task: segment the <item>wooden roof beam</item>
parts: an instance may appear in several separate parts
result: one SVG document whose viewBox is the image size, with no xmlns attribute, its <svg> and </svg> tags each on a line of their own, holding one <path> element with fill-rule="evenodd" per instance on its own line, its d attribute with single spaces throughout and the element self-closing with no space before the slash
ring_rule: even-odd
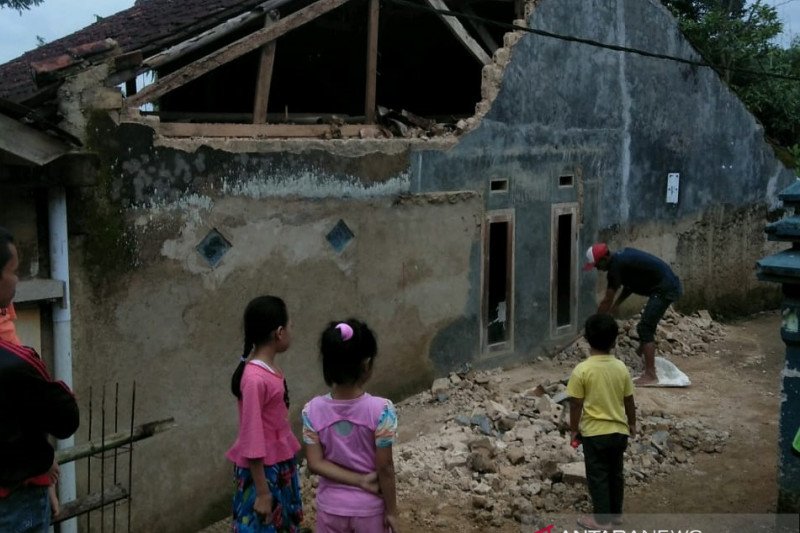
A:
<svg viewBox="0 0 800 533">
<path fill-rule="evenodd" d="M 126 107 L 138 107 L 143 104 L 154 101 L 164 94 L 189 82 L 216 68 L 263 46 L 268 43 L 318 17 L 346 3 L 349 0 L 318 0 L 318 1 L 274 23 L 211 53 L 200 59 L 165 76 L 154 83 L 144 88 L 135 95 L 126 99 Z"/>
<path fill-rule="evenodd" d="M 366 83 L 365 100 L 365 114 L 367 123 L 374 124 L 376 116 L 376 98 L 377 76 L 378 38 L 379 15 L 380 11 L 379 6 L 379 0 L 369 0 L 368 7 L 368 28 L 367 51 Z"/>
<path fill-rule="evenodd" d="M 166 137 L 206 137 L 275 138 L 304 138 L 317 137 L 340 138 L 362 137 L 373 138 L 383 135 L 383 131 L 379 126 L 354 124 L 333 125 L 321 124 L 237 124 L 215 123 L 161 123 L 156 128 L 157 133 Z"/>
<path fill-rule="evenodd" d="M 72 148 L 65 143 L 45 133 L 4 115 L 0 113 L 0 151 L 8 153 L 33 165 L 42 166 L 47 164 L 70 152 Z"/>
<path fill-rule="evenodd" d="M 257 6 L 252 10 L 230 19 L 208 30 L 145 59 L 142 63 L 142 70 L 157 69 L 171 62 L 214 42 L 252 22 L 263 19 L 264 14 L 289 2 L 291 0 L 269 0 Z"/>
<path fill-rule="evenodd" d="M 262 47 L 259 65 L 255 93 L 253 112 L 253 123 L 258 124 L 263 124 L 267 122 L 268 104 L 273 71 L 276 47 L 276 41 L 271 41 Z M 268 13 L 265 18 L 264 26 L 267 27 L 274 23 L 280 15 L 275 12 L 272 14 Z"/>
<path fill-rule="evenodd" d="M 437 13 L 440 18 L 445 22 L 451 31 L 462 43 L 473 56 L 484 65 L 491 63 L 490 57 L 477 41 L 475 41 L 462 24 L 455 16 Z M 449 11 L 448 7 L 443 0 L 425 0 L 431 7 L 437 10 Z"/>
</svg>

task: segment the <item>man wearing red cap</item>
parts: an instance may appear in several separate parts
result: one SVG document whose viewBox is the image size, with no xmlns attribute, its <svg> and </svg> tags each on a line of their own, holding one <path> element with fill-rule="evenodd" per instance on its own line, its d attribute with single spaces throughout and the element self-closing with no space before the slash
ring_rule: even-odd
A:
<svg viewBox="0 0 800 533">
<path fill-rule="evenodd" d="M 605 243 L 596 243 L 588 249 L 586 255 L 588 261 L 584 267 L 587 271 L 593 268 L 607 272 L 608 285 L 605 297 L 599 304 L 597 312 L 614 314 L 621 303 L 633 293 L 649 297 L 643 310 L 637 328 L 640 344 L 637 353 L 644 357 L 645 369 L 643 374 L 635 380 L 635 385 L 644 386 L 657 384 L 658 380 L 655 368 L 655 335 L 657 326 L 670 304 L 676 301 L 683 294 L 679 278 L 664 261 L 648 253 L 632 248 L 625 248 L 612 254 Z M 622 290 L 615 302 L 616 293 L 621 287 Z"/>
</svg>

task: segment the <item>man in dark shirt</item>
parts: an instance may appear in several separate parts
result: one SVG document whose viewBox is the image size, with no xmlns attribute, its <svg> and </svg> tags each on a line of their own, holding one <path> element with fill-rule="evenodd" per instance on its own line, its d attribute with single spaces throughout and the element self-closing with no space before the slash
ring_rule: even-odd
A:
<svg viewBox="0 0 800 533">
<path fill-rule="evenodd" d="M 62 382 L 54 382 L 49 376 L 44 364 L 34 350 L 0 339 L 0 531 L 31 532 L 47 531 L 50 523 L 48 487 L 59 474 L 54 461 L 54 451 L 48 440 L 48 435 L 66 439 L 75 432 L 79 423 L 78 406 L 70 390 Z M 13 238 L 8 231 L 0 226 L 0 308 L 9 306 L 14 296 L 17 280 L 18 255 Z"/>
<path fill-rule="evenodd" d="M 587 250 L 587 263 L 583 270 L 596 269 L 607 272 L 607 288 L 605 296 L 598 306 L 597 312 L 614 314 L 621 303 L 633 293 L 649 297 L 637 328 L 640 343 L 637 353 L 644 357 L 645 367 L 644 372 L 634 383 L 641 386 L 656 384 L 658 380 L 655 369 L 655 335 L 657 326 L 670 304 L 676 301 L 683 294 L 680 280 L 664 261 L 648 253 L 632 248 L 625 248 L 612 254 L 605 243 L 596 243 Z M 615 302 L 615 296 L 621 286 L 622 290 Z"/>
</svg>

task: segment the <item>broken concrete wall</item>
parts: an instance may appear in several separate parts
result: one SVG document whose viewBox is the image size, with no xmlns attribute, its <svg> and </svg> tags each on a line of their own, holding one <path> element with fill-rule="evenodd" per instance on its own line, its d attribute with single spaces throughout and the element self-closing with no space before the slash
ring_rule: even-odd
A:
<svg viewBox="0 0 800 533">
<path fill-rule="evenodd" d="M 104 278 L 91 269 L 86 251 L 93 236 L 78 195 L 71 201 L 73 232 L 85 236 L 73 240 L 73 324 L 75 385 L 79 395 L 119 381 L 124 391 L 134 379 L 137 383 L 137 420 L 141 422 L 174 416 L 179 427 L 137 446 L 134 461 L 134 527 L 155 531 L 189 531 L 229 512 L 230 467 L 223 454 L 236 436 L 237 416 L 228 381 L 241 353 L 241 315 L 249 299 L 262 294 L 277 294 L 286 300 L 295 331 L 292 348 L 277 360 L 287 373 L 296 430 L 302 403 L 325 390 L 318 358 L 318 336 L 329 321 L 354 316 L 366 320 L 378 335 L 379 353 L 370 389 L 398 399 L 427 386 L 437 370 L 427 357 L 435 335 L 469 311 L 468 296 L 477 280 L 471 266 L 479 238 L 483 206 L 479 196 L 470 192 L 408 196 L 407 153 L 375 152 L 350 158 L 323 150 L 294 154 L 286 151 L 234 153 L 205 147 L 192 152 L 153 144 L 151 129 L 134 125 L 103 129 L 104 145 L 94 146 L 112 164 L 105 183 L 125 222 L 126 239 L 134 244 L 133 260 Z M 196 248 L 211 229 L 216 229 L 232 246 L 213 269 Z M 325 237 L 342 220 L 355 237 L 339 252 Z M 88 428 L 83 426 L 75 439 L 84 441 Z"/>
<path fill-rule="evenodd" d="M 759 124 L 713 70 L 525 33 L 514 47 L 498 93 L 482 121 L 449 151 L 421 151 L 414 154 L 412 183 L 415 192 L 461 189 L 485 191 L 486 210 L 513 209 L 516 224 L 514 352 L 520 355 L 561 341 L 549 335 L 551 295 L 551 204 L 575 201 L 579 206 L 578 262 L 582 263 L 582 252 L 597 239 L 606 239 L 614 249 L 630 245 L 652 251 L 671 263 L 685 284 L 684 308 L 706 307 L 719 312 L 745 312 L 774 301 L 775 291 L 754 280 L 753 265 L 768 249 L 763 230 L 768 213 L 776 206 L 776 194 L 795 177 L 774 156 Z M 702 60 L 681 34 L 673 17 L 656 0 L 577 1 L 542 0 L 533 7 L 528 26 L 560 34 L 697 60 Z M 463 326 L 444 333 L 438 344 L 449 362 L 464 346 L 477 344 L 481 320 L 465 317 Z M 605 290 L 605 276 L 578 274 L 579 313 L 582 320 L 596 308 L 596 291 Z M 666 203 L 667 174 L 680 173 L 680 190 L 677 204 Z M 509 179 L 508 194 L 490 194 L 488 182 L 496 177 Z M 573 174 L 577 181 L 573 189 L 558 187 L 561 173 Z M 470 307 L 480 308 L 480 292 Z"/>
</svg>

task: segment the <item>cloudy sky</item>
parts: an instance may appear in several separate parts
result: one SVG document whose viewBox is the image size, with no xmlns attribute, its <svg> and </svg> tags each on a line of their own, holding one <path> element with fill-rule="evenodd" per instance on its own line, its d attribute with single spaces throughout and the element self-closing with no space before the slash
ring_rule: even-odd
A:
<svg viewBox="0 0 800 533">
<path fill-rule="evenodd" d="M 44 0 L 44 4 L 21 13 L 7 8 L 0 9 L 0 63 L 6 62 L 35 47 L 37 43 L 36 37 L 40 36 L 46 41 L 51 41 L 71 33 L 90 24 L 95 21 L 95 15 L 106 16 L 133 6 L 134 0 Z M 785 26 L 784 38 L 786 43 L 794 36 L 800 35 L 800 0 L 766 0 L 766 2 L 777 7 Z"/>
</svg>

